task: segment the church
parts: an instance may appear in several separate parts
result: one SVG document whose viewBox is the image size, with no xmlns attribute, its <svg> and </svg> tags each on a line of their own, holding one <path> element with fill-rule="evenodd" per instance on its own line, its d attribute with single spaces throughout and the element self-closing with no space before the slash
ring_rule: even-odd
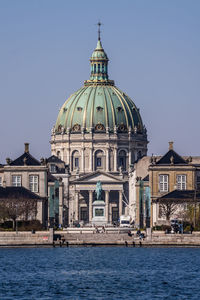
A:
<svg viewBox="0 0 200 300">
<path fill-rule="evenodd" d="M 83 86 L 66 100 L 59 112 L 56 123 L 52 130 L 51 139 L 51 151 L 52 155 L 59 158 L 65 166 L 65 173 L 56 172 L 56 164 L 52 164 L 51 170 L 55 170 L 51 175 L 62 177 L 64 184 L 64 205 L 66 214 L 65 218 L 65 222 L 70 224 L 81 221 L 87 224 L 98 223 L 98 219 L 101 224 L 109 224 L 119 221 L 119 216 L 129 213 L 129 174 L 135 162 L 147 154 L 147 131 L 144 125 L 140 114 L 139 109 L 127 94 L 116 87 L 114 81 L 109 79 L 108 70 L 108 57 L 102 45 L 99 28 L 97 45 L 90 58 L 90 67 L 91 71 L 89 80 L 85 80 Z M 98 182 L 100 182 L 102 190 L 101 199 L 97 199 L 95 190 Z"/>
<path fill-rule="evenodd" d="M 169 142 L 169 150 L 162 156 L 147 156 L 147 131 L 141 117 L 139 109 L 128 95 L 115 86 L 114 80 L 109 80 L 108 69 L 108 57 L 102 45 L 99 25 L 97 45 L 90 58 L 90 76 L 79 90 L 70 95 L 61 108 L 54 126 L 51 132 L 51 154 L 49 158 L 37 160 L 29 153 L 29 144 L 25 143 L 24 153 L 19 157 L 13 160 L 7 157 L 5 166 L 0 164 L 0 198 L 15 196 L 16 188 L 18 192 L 29 201 L 37 200 L 37 209 L 34 216 L 45 228 L 50 227 L 83 225 L 88 226 L 100 225 L 111 226 L 118 223 L 120 216 L 130 216 L 131 220 L 137 228 L 153 227 L 167 223 L 171 217 L 180 218 L 180 209 L 174 211 L 173 215 L 163 215 L 163 208 L 166 203 L 171 208 L 175 203 L 178 207 L 184 203 L 185 207 L 189 204 L 195 205 L 200 202 L 200 157 L 182 157 L 173 150 L 173 142 Z"/>
</svg>

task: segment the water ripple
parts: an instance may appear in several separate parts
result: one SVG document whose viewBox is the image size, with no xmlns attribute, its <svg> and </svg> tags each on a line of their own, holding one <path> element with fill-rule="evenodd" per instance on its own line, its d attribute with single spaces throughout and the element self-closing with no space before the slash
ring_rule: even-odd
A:
<svg viewBox="0 0 200 300">
<path fill-rule="evenodd" d="M 101 247 L 89 248 L 82 247 L 78 248 L 31 248 L 0 249 L 0 299 L 18 299 L 22 300 L 33 299 L 58 299 L 77 300 L 81 299 L 94 300 L 143 299 L 141 300 L 150 299 L 188 299 L 200 299 L 200 293 L 197 282 L 200 277 L 200 249 L 196 248 L 143 248 Z"/>
</svg>

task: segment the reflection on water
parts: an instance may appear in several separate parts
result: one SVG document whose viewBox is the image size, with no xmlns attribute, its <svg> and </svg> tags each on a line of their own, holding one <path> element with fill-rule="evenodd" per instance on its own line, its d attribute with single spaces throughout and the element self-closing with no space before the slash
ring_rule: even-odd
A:
<svg viewBox="0 0 200 300">
<path fill-rule="evenodd" d="M 200 299 L 200 294 L 198 284 L 198 280 L 200 277 L 200 249 L 196 248 L 141 248 L 103 247 L 87 248 L 81 247 L 79 248 L 26 248 L 0 249 L 0 299 L 114 299 Z"/>
</svg>

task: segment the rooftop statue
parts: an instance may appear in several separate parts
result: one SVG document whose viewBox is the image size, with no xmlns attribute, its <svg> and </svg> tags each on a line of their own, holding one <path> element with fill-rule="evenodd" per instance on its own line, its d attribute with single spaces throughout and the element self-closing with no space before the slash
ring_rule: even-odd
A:
<svg viewBox="0 0 200 300">
<path fill-rule="evenodd" d="M 101 200 L 102 190 L 102 186 L 101 181 L 98 181 L 96 185 L 96 192 L 97 200 Z"/>
</svg>

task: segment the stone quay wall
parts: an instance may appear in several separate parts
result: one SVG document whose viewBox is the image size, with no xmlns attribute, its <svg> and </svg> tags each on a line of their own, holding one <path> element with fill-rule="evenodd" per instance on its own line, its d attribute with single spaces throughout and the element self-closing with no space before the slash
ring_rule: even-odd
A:
<svg viewBox="0 0 200 300">
<path fill-rule="evenodd" d="M 144 231 L 145 238 L 140 238 L 137 236 L 135 231 L 131 231 L 132 236 L 128 235 L 128 229 L 122 230 L 118 228 L 107 228 L 103 231 L 96 232 L 95 228 L 71 228 L 61 231 L 57 231 L 53 233 L 53 230 L 36 232 L 37 233 L 25 232 L 0 232 L 0 247 L 25 246 L 71 246 L 75 245 L 90 246 L 116 245 L 132 247 L 139 247 L 143 246 L 147 247 L 162 246 L 195 247 L 200 247 L 200 232 L 194 232 L 191 234 L 166 234 L 160 231 L 149 232 L 147 235 Z"/>
</svg>

